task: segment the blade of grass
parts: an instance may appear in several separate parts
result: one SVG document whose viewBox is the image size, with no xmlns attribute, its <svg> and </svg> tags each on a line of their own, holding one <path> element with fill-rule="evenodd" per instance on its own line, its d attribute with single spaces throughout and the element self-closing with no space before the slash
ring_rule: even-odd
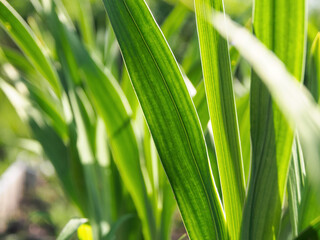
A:
<svg viewBox="0 0 320 240">
<path fill-rule="evenodd" d="M 26 76 L 40 76 L 29 61 L 19 52 L 16 50 L 5 46 L 1 46 L 0 49 L 1 58 L 2 57 L 4 58 L 2 62 L 9 62 L 17 69 L 23 74 Z"/>
<path fill-rule="evenodd" d="M 316 103 L 307 89 L 297 82 L 296 78 L 289 73 L 283 63 L 269 50 L 250 33 L 245 29 L 241 27 L 228 18 L 219 13 L 215 12 L 209 20 L 222 36 L 229 39 L 239 51 L 240 53 L 250 64 L 269 90 L 273 98 L 291 125 L 295 127 L 300 137 L 303 151 L 305 155 L 307 173 L 312 183 L 316 184 L 320 181 L 320 177 L 318 173 L 320 169 L 320 111 Z M 228 32 L 219 25 L 224 22 L 227 25 Z M 320 195 L 316 197 L 318 202 L 320 202 Z"/>
<path fill-rule="evenodd" d="M 241 144 L 243 159 L 244 174 L 246 186 L 248 183 L 250 170 L 251 162 L 251 149 L 250 128 L 250 96 L 249 94 L 245 94 L 245 95 L 241 97 L 236 100 L 237 109 L 237 113 L 238 117 L 240 134 Z"/>
<path fill-rule="evenodd" d="M 271 239 L 278 235 L 285 190 L 292 149 L 293 136 L 293 132 L 283 114 L 272 100 L 269 91 L 257 75 L 253 71 L 251 84 L 250 109 L 251 132 L 252 146 L 252 167 L 247 198 L 243 217 L 242 234 L 242 239 L 258 239 L 262 238 Z M 279 0 L 275 1 L 269 0 L 255 0 L 254 5 L 253 30 L 256 37 L 278 56 L 281 61 L 283 61 L 289 71 L 297 80 L 301 82 L 304 70 L 304 62 L 306 31 L 306 5 L 305 0 Z"/>
<path fill-rule="evenodd" d="M 223 39 L 207 20 L 212 8 L 219 11 L 223 9 L 223 1 L 201 0 L 195 0 L 195 7 L 202 65 L 204 79 L 209 110 L 219 170 L 225 212 L 228 229 L 231 239 L 238 239 L 242 217 L 242 210 L 245 198 L 244 181 L 242 161 L 242 155 L 240 145 L 240 139 L 237 118 L 231 70 L 230 59 L 227 41 Z"/>
<path fill-rule="evenodd" d="M 293 143 L 292 153 L 292 157 L 290 166 L 289 170 L 287 187 L 288 197 L 288 203 L 289 207 L 290 217 L 292 232 L 293 237 L 297 237 L 299 232 L 299 223 L 300 219 L 299 212 L 303 189 L 304 183 L 305 174 L 303 154 L 298 137 L 296 137 Z"/>
<path fill-rule="evenodd" d="M 178 2 L 176 5 L 165 20 L 161 26 L 161 29 L 163 33 L 167 40 L 171 40 L 170 39 L 179 29 L 186 18 L 187 15 L 189 11 L 182 3 Z"/>
<path fill-rule="evenodd" d="M 312 44 L 310 57 L 309 62 L 308 76 L 306 84 L 306 86 L 310 91 L 314 97 L 315 101 L 319 102 L 320 100 L 320 33 L 318 33 Z"/>
<path fill-rule="evenodd" d="M 210 119 L 209 113 L 206 96 L 205 89 L 204 81 L 201 81 L 199 85 L 197 86 L 196 90 L 196 94 L 193 98 L 193 101 L 197 111 L 197 113 L 199 117 L 202 129 L 204 132 L 207 128 L 207 126 Z"/>
<path fill-rule="evenodd" d="M 139 153 L 136 137 L 135 137 L 131 121 L 131 110 L 127 101 L 121 90 L 119 85 L 108 70 L 103 71 L 94 61 L 72 32 L 68 32 L 68 38 L 74 56 L 84 76 L 92 99 L 97 110 L 101 115 L 105 123 L 111 149 L 113 156 L 122 178 L 136 205 L 139 216 L 144 226 L 143 228 L 145 239 L 152 239 L 155 232 L 155 225 L 153 213 L 150 202 L 147 196 L 147 191 L 144 182 L 140 166 Z"/>
<path fill-rule="evenodd" d="M 140 0 L 130 0 L 126 1 L 120 0 L 103 1 L 110 20 L 116 35 L 134 87 L 157 148 L 161 160 L 174 192 L 186 228 L 191 239 L 225 239 L 227 236 L 222 208 L 211 174 L 203 135 L 197 115 L 185 85 L 183 77 L 175 60 L 159 28 L 144 1 Z"/>
<path fill-rule="evenodd" d="M 45 120 L 38 111 L 25 96 L 23 96 L 14 88 L 1 79 L 0 80 L 0 88 L 3 90 L 10 101 L 23 121 L 30 125 L 33 135 L 41 145 L 45 154 L 52 163 L 59 178 L 66 193 L 79 208 L 83 214 L 87 214 L 87 194 L 86 189 L 82 184 L 83 174 L 82 169 L 79 163 L 79 159 L 75 158 L 69 153 L 70 149 L 68 145 L 65 145 L 58 134 L 54 130 Z M 77 178 L 73 178 L 75 172 Z M 69 171 L 65 171 L 65 169 L 69 169 Z"/>
<path fill-rule="evenodd" d="M 320 215 L 320 206 L 318 201 L 317 196 L 320 196 L 320 189 L 317 183 L 310 181 L 310 177 L 308 174 L 305 178 L 305 182 L 304 187 L 302 193 L 302 198 L 299 207 L 298 215 L 299 219 L 298 224 L 298 231 L 299 233 L 307 228 L 311 223 L 315 219 Z M 315 101 L 319 103 L 320 70 L 320 34 L 318 33 L 314 41 L 310 50 L 309 68 L 308 81 L 311 84 L 306 84 L 312 95 Z"/>
<path fill-rule="evenodd" d="M 22 18 L 11 6 L 6 0 L 0 0 L 0 21 L 1 25 L 8 33 L 21 49 L 25 54 L 30 61 L 34 66 L 48 81 L 57 95 L 60 97 L 61 93 L 59 81 L 55 70 L 38 45 L 36 38 L 28 26 Z"/>
<path fill-rule="evenodd" d="M 92 226 L 92 230 L 94 239 L 100 239 L 104 236 L 104 232 L 102 228 L 102 224 L 105 216 L 103 213 L 104 206 L 101 206 L 101 202 L 99 196 L 98 180 L 96 176 L 95 165 L 96 161 L 95 157 L 93 153 L 92 146 L 90 142 L 89 133 L 90 135 L 90 129 L 88 129 L 84 120 L 85 119 L 81 106 L 80 101 L 75 92 L 71 89 L 69 89 L 68 94 L 70 99 L 70 103 L 74 117 L 76 125 L 77 135 L 77 147 L 82 165 L 83 166 L 85 183 L 88 190 L 89 206 L 88 204 L 90 225 Z"/>
</svg>

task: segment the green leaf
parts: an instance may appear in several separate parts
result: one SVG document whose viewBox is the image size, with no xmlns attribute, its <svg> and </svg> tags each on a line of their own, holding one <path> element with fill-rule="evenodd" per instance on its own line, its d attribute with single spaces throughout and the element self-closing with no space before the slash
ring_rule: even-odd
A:
<svg viewBox="0 0 320 240">
<path fill-rule="evenodd" d="M 245 181 L 246 185 L 248 182 L 251 163 L 251 149 L 250 128 L 250 94 L 245 94 L 245 95 L 237 99 L 236 98 L 237 111 L 239 126 L 241 143 L 241 147 L 243 158 L 243 162 Z"/>
<path fill-rule="evenodd" d="M 152 239 L 155 232 L 155 222 L 151 204 L 147 196 L 147 192 L 140 166 L 139 151 L 136 138 L 134 132 L 131 121 L 131 110 L 127 101 L 119 85 L 108 70 L 103 71 L 91 57 L 83 46 L 72 32 L 67 32 L 73 54 L 81 71 L 85 77 L 90 96 L 98 112 L 104 121 L 106 128 L 113 157 L 118 168 L 125 185 L 130 193 L 137 208 L 138 214 L 143 224 L 144 235 L 146 239 Z"/>
<path fill-rule="evenodd" d="M 277 104 L 292 126 L 296 128 L 300 138 L 303 151 L 306 161 L 306 172 L 311 183 L 317 185 L 320 180 L 319 174 L 320 168 L 320 111 L 316 103 L 307 89 L 297 82 L 296 78 L 289 73 L 283 63 L 269 50 L 246 30 L 222 15 L 218 13 L 214 13 L 211 21 L 214 26 L 224 37 L 229 39 L 239 51 L 242 56 L 249 62 L 271 93 L 274 100 Z M 315 204 L 317 202 L 319 203 L 315 206 L 319 206 L 320 200 L 320 192 L 314 195 Z M 225 21 L 228 32 L 219 25 Z M 263 188 L 270 184 L 268 181 Z"/>
<path fill-rule="evenodd" d="M 0 49 L 0 55 L 4 55 L 2 56 L 6 59 L 3 59 L 3 63 L 5 62 L 9 62 L 17 69 L 21 71 L 24 75 L 31 76 L 39 76 L 34 68 L 30 62 L 18 51 L 9 47 L 1 46 Z"/>
<path fill-rule="evenodd" d="M 194 97 L 193 96 L 193 101 L 197 111 L 197 113 L 199 117 L 202 129 L 204 132 L 207 128 L 207 126 L 210 119 L 209 113 L 206 96 L 205 89 L 204 81 L 201 81 L 199 85 L 198 85 L 196 89 L 196 93 Z"/>
<path fill-rule="evenodd" d="M 42 91 L 33 85 L 29 84 L 27 84 L 28 89 L 30 93 L 30 98 L 38 105 L 41 110 L 42 114 L 44 114 L 50 118 L 51 124 L 62 139 L 67 139 L 67 126 L 62 113 L 62 106 L 59 106 L 59 103 L 46 94 Z"/>
<path fill-rule="evenodd" d="M 287 189 L 288 193 L 288 203 L 290 214 L 290 218 L 292 231 L 292 235 L 295 237 L 298 235 L 299 231 L 300 216 L 301 214 L 299 211 L 301 202 L 302 194 L 304 183 L 305 173 L 304 164 L 304 160 L 302 150 L 297 136 L 293 143 L 292 151 L 292 155 L 291 162 L 288 175 Z"/>
<path fill-rule="evenodd" d="M 86 188 L 83 184 L 83 174 L 82 167 L 79 159 L 72 149 L 71 145 L 66 145 L 54 129 L 46 120 L 39 110 L 32 105 L 30 100 L 20 93 L 14 88 L 1 79 L 0 80 L 0 87 L 4 92 L 16 110 L 19 115 L 30 127 L 34 138 L 40 143 L 45 154 L 52 163 L 66 193 L 79 208 L 83 214 L 87 214 L 87 206 L 88 202 Z M 72 139 L 72 133 L 67 131 L 64 135 L 69 135 Z M 69 171 L 65 171 L 65 169 L 69 169 Z"/>
<path fill-rule="evenodd" d="M 209 168 L 209 164 L 204 139 L 199 120 L 176 61 L 147 6 L 143 0 L 106 0 L 104 3 L 123 55 L 131 80 L 136 92 L 163 165 L 172 187 L 186 228 L 191 239 L 225 239 L 227 235 L 225 227 L 225 222 L 221 205 Z"/>
<path fill-rule="evenodd" d="M 233 84 L 228 44 L 226 40 L 222 38 L 207 20 L 212 8 L 219 11 L 223 9 L 223 0 L 216 1 L 208 0 L 195 0 L 195 8 L 200 46 L 203 73 L 209 110 L 214 140 L 222 190 L 223 201 L 228 229 L 231 239 L 238 239 L 240 231 L 242 212 L 245 196 L 243 167 L 242 164 L 242 155 L 240 145 L 240 139 L 233 88 Z"/>
<path fill-rule="evenodd" d="M 53 67 L 42 51 L 39 46 L 39 42 L 34 35 L 31 30 L 22 18 L 11 6 L 6 0 L 0 0 L 0 21 L 1 25 L 8 33 L 21 49 L 30 61 L 34 66 L 48 81 L 57 95 L 60 96 L 61 94 L 60 86 L 58 78 L 56 73 Z"/>
<path fill-rule="evenodd" d="M 299 232 L 306 229 L 316 218 L 320 216 L 320 205 L 319 203 L 320 189 L 317 182 L 312 182 L 309 175 L 307 175 L 305 181 L 304 187 L 301 194 L 302 198 L 300 202 L 298 216 L 299 217 L 298 228 Z M 314 41 L 310 50 L 309 69 L 307 81 L 308 80 L 306 85 L 310 91 L 315 101 L 319 103 L 320 66 L 320 34 L 318 33 Z"/>
<path fill-rule="evenodd" d="M 319 201 L 320 191 L 319 186 L 311 181 L 310 182 L 310 177 L 307 175 L 303 189 L 301 195 L 302 195 L 301 200 L 298 211 L 298 233 L 300 233 L 304 230 L 315 220 L 320 217 L 320 206 Z"/>
<path fill-rule="evenodd" d="M 312 45 L 311 50 L 309 62 L 308 76 L 306 84 L 306 86 L 310 91 L 314 97 L 315 101 L 320 102 L 320 33 L 318 33 Z"/>
<path fill-rule="evenodd" d="M 131 218 L 134 216 L 132 214 L 128 214 L 126 215 L 125 215 L 119 218 L 113 225 L 107 235 L 105 239 L 106 240 L 112 240 L 116 239 L 116 234 L 121 225 L 123 224 Z"/>
<path fill-rule="evenodd" d="M 283 114 L 272 100 L 269 91 L 257 75 L 253 71 L 251 85 L 250 110 L 252 149 L 252 165 L 248 193 L 243 217 L 242 234 L 242 239 L 271 239 L 278 235 L 282 207 L 286 185 L 287 177 L 291 155 L 293 138 L 294 134 Z M 306 13 L 305 0 L 255 0 L 254 5 L 254 11 L 253 30 L 258 39 L 268 48 L 273 51 L 286 66 L 290 73 L 299 81 L 303 78 L 306 31 Z"/>
<path fill-rule="evenodd" d="M 75 219 L 71 219 L 62 230 L 58 237 L 57 236 L 57 240 L 67 240 L 71 238 L 74 233 L 76 233 L 77 229 L 83 224 L 87 222 L 88 222 L 88 220 L 84 218 L 73 218 Z"/>
<path fill-rule="evenodd" d="M 170 13 L 161 26 L 161 29 L 163 33 L 167 40 L 171 40 L 170 39 L 181 27 L 186 18 L 187 15 L 189 11 L 183 4 L 178 2 L 177 4 Z"/>
</svg>

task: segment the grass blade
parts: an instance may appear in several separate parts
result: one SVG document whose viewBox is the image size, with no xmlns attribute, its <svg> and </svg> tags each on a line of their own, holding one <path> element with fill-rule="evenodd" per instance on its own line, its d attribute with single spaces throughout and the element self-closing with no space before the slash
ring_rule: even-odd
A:
<svg viewBox="0 0 320 240">
<path fill-rule="evenodd" d="M 98 112 L 103 119 L 105 123 L 110 145 L 112 154 L 124 182 L 133 199 L 138 211 L 139 216 L 143 224 L 144 235 L 146 239 L 152 239 L 155 231 L 155 223 L 150 201 L 148 200 L 146 187 L 143 178 L 140 166 L 139 151 L 136 138 L 135 137 L 131 121 L 131 110 L 128 103 L 119 86 L 109 71 L 103 71 L 95 62 L 73 34 L 69 31 L 68 36 L 72 50 L 79 66 L 82 70 L 89 88 L 90 95 Z"/>
<path fill-rule="evenodd" d="M 223 200 L 228 228 L 231 239 L 236 239 L 239 237 L 245 193 L 241 150 L 240 145 L 239 129 L 238 127 L 234 94 L 228 45 L 227 41 L 223 39 L 207 20 L 207 18 L 211 12 L 211 8 L 218 10 L 223 10 L 223 1 L 201 0 L 195 0 L 195 8 L 200 46 L 203 73 L 209 110 L 219 169 L 222 191 Z"/>
<path fill-rule="evenodd" d="M 319 102 L 320 100 L 320 33 L 318 33 L 313 43 L 311 48 L 311 52 L 309 62 L 308 76 L 306 84 L 307 88 L 309 89 L 313 96 L 315 100 L 315 101 Z"/>
<path fill-rule="evenodd" d="M 288 171 L 291 155 L 293 138 L 294 134 L 285 118 L 279 108 L 272 100 L 269 91 L 254 72 L 252 76 L 250 104 L 251 135 L 252 143 L 252 168 L 249 185 L 248 196 L 245 206 L 242 229 L 242 238 L 247 239 L 274 238 L 278 234 L 281 216 L 282 204 L 283 203 Z M 302 78 L 304 66 L 306 14 L 305 0 L 279 0 L 275 1 L 269 0 L 255 0 L 254 13 L 253 30 L 258 39 L 277 55 L 285 64 L 290 73 L 300 82 Z"/>
<path fill-rule="evenodd" d="M 237 113 L 238 117 L 240 134 L 241 144 L 243 159 L 244 175 L 246 184 L 248 183 L 250 167 L 251 165 L 251 149 L 250 128 L 250 96 L 249 94 L 245 94 L 245 95 L 241 97 L 236 100 L 237 109 Z"/>
<path fill-rule="evenodd" d="M 320 207 L 318 199 L 320 195 L 320 190 L 317 183 L 310 181 L 310 177 L 308 174 L 305 178 L 305 182 L 303 190 L 301 194 L 302 198 L 300 203 L 298 215 L 299 219 L 298 226 L 298 231 L 299 233 L 307 228 L 320 214 Z M 306 85 L 309 89 L 315 101 L 319 103 L 320 65 L 320 34 L 318 33 L 314 41 L 310 50 L 309 69 L 308 81 Z"/>
<path fill-rule="evenodd" d="M 163 165 L 172 187 L 188 233 L 191 239 L 225 239 L 226 235 L 224 218 L 221 206 L 209 168 L 208 158 L 203 135 L 197 115 L 185 85 L 183 77 L 175 60 L 161 32 L 144 1 L 140 0 L 106 0 L 105 6 L 117 38 L 133 84 L 154 140 Z"/>
<path fill-rule="evenodd" d="M 287 70 L 284 64 L 269 50 L 250 33 L 245 29 L 241 27 L 228 18 L 225 18 L 222 14 L 215 12 L 211 21 L 220 34 L 229 39 L 239 51 L 240 53 L 250 64 L 270 91 L 274 100 L 277 104 L 292 126 L 296 127 L 298 133 L 300 138 L 303 151 L 305 155 L 306 163 L 306 169 L 312 183 L 317 184 L 320 180 L 318 172 L 320 171 L 320 118 L 320 111 L 316 103 L 307 89 L 297 82 L 296 78 L 291 75 Z M 227 31 L 219 25 L 226 21 Z M 320 194 L 314 197 L 320 202 Z"/>
<path fill-rule="evenodd" d="M 296 137 L 293 143 L 292 154 L 291 162 L 289 170 L 287 187 L 288 195 L 288 202 L 290 214 L 290 218 L 293 237 L 297 237 L 299 232 L 299 224 L 300 220 L 299 211 L 301 200 L 302 195 L 302 191 L 304 183 L 305 174 L 303 154 L 298 137 Z"/>
<path fill-rule="evenodd" d="M 6 0 L 0 0 L 0 23 L 25 54 L 30 61 L 34 66 L 48 81 L 57 95 L 60 96 L 61 94 L 59 81 L 56 73 L 53 67 L 50 62 L 46 57 L 38 45 L 35 35 L 33 34 L 31 30 L 22 18 L 10 5 Z"/>
</svg>

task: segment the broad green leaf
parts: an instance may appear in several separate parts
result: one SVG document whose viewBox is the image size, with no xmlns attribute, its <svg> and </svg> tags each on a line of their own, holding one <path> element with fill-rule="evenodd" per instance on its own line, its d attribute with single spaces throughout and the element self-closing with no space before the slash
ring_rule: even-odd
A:
<svg viewBox="0 0 320 240">
<path fill-rule="evenodd" d="M 248 193 L 243 217 L 242 232 L 242 239 L 272 239 L 278 234 L 282 207 L 286 185 L 287 177 L 291 155 L 293 138 L 294 134 L 283 114 L 272 100 L 269 91 L 257 75 L 253 71 L 251 86 L 250 109 L 252 151 L 252 165 Z M 304 63 L 306 31 L 306 5 L 305 0 L 255 0 L 254 5 L 253 30 L 256 37 L 278 56 L 279 59 L 284 62 L 288 70 L 300 83 L 304 72 Z"/>
<path fill-rule="evenodd" d="M 104 4 L 118 41 L 131 79 L 163 165 L 172 187 L 186 228 L 191 239 L 225 239 L 227 235 L 222 208 L 209 168 L 209 164 L 203 135 L 198 118 L 177 63 L 151 13 L 143 0 L 105 0 Z"/>
<path fill-rule="evenodd" d="M 308 76 L 306 84 L 306 87 L 309 89 L 313 96 L 316 101 L 319 102 L 320 100 L 320 33 L 318 33 L 312 45 L 311 50 L 309 62 Z"/>
<path fill-rule="evenodd" d="M 55 71 L 49 60 L 48 60 L 39 46 L 39 41 L 37 41 L 35 36 L 22 18 L 10 5 L 6 0 L 0 0 L 0 21 L 1 25 L 8 33 L 21 49 L 30 61 L 34 66 L 48 81 L 57 95 L 61 96 L 59 80 Z"/>
<path fill-rule="evenodd" d="M 169 240 L 171 231 L 173 214 L 176 208 L 176 204 L 172 190 L 164 171 L 156 149 L 156 147 L 152 138 L 146 122 L 144 120 L 144 137 L 143 142 L 145 163 L 150 181 L 152 189 L 152 198 L 153 204 L 156 214 L 156 223 L 158 228 L 157 233 L 157 239 Z"/>
<path fill-rule="evenodd" d="M 209 110 L 219 171 L 221 184 L 223 201 L 228 229 L 231 239 L 238 239 L 242 217 L 242 210 L 245 198 L 244 179 L 242 156 L 240 145 L 240 141 L 235 102 L 228 44 L 226 40 L 222 38 L 207 20 L 207 19 L 213 8 L 218 11 L 223 10 L 223 0 L 216 1 L 210 0 L 195 0 L 195 8 L 200 46 L 203 73 Z"/>
<path fill-rule="evenodd" d="M 74 233 L 76 233 L 76 232 L 80 226 L 88 221 L 87 219 L 83 218 L 74 218 L 76 219 L 71 219 L 65 226 L 62 230 L 58 237 L 57 236 L 57 240 L 67 240 L 71 238 Z"/>
<path fill-rule="evenodd" d="M 163 23 L 161 27 L 161 29 L 163 33 L 167 40 L 170 40 L 176 33 L 185 19 L 186 15 L 188 14 L 188 10 L 183 4 L 177 3 L 177 4 L 170 13 Z M 139 105 L 138 100 L 135 93 L 128 74 L 127 70 L 124 65 L 122 76 L 121 87 L 123 90 L 129 102 L 135 117 L 136 112 Z"/>
</svg>

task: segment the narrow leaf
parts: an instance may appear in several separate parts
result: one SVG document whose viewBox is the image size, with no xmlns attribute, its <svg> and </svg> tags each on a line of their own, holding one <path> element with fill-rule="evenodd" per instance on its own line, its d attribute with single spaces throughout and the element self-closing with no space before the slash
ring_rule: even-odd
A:
<svg viewBox="0 0 320 240">
<path fill-rule="evenodd" d="M 294 134 L 283 114 L 272 100 L 269 91 L 254 71 L 252 77 L 250 97 L 250 113 L 252 148 L 252 168 L 249 185 L 248 195 L 245 206 L 242 228 L 242 239 L 272 239 L 278 234 L 289 166 L 291 155 L 293 138 Z M 255 0 L 254 5 L 253 30 L 258 39 L 268 48 L 273 51 L 286 66 L 290 73 L 300 82 L 304 71 L 304 62 L 306 31 L 306 5 L 305 0 Z"/>
<path fill-rule="evenodd" d="M 58 96 L 60 96 L 60 87 L 58 78 L 56 73 L 50 62 L 46 57 L 43 52 L 40 48 L 35 36 L 31 30 L 22 18 L 11 6 L 6 0 L 0 0 L 0 21 L 1 25 L 9 34 L 25 54 L 30 61 L 34 66 L 48 81 L 51 85 Z"/>
<path fill-rule="evenodd" d="M 250 64 L 269 90 L 273 98 L 291 125 L 295 127 L 300 137 L 303 151 L 305 155 L 307 173 L 312 183 L 317 184 L 320 180 L 318 172 L 320 171 L 320 111 L 316 103 L 307 89 L 297 82 L 296 78 L 289 73 L 283 63 L 269 50 L 246 30 L 235 23 L 227 17 L 225 18 L 222 14 L 215 12 L 212 16 L 211 22 L 221 35 L 230 40 L 239 51 L 240 53 Z M 224 29 L 219 25 L 224 22 L 228 28 Z M 320 202 L 320 194 L 316 196 L 318 202 Z"/>
<path fill-rule="evenodd" d="M 139 156 L 140 158 L 137 142 L 131 122 L 131 109 L 120 87 L 114 78 L 108 70 L 103 71 L 92 58 L 72 32 L 68 32 L 68 40 L 75 58 L 85 78 L 91 97 L 98 112 L 104 121 L 113 157 L 121 175 L 122 179 L 131 195 L 137 208 L 138 214 L 144 226 L 143 228 L 145 239 L 152 239 L 155 232 L 155 222 L 151 204 L 147 196 L 147 192 L 141 170 Z"/>
<path fill-rule="evenodd" d="M 311 50 L 309 62 L 308 76 L 306 84 L 307 88 L 309 89 L 313 96 L 315 100 L 315 101 L 319 102 L 320 100 L 320 33 L 318 33 L 312 45 Z"/>
<path fill-rule="evenodd" d="M 223 39 L 207 20 L 212 8 L 219 11 L 223 9 L 223 0 L 216 1 L 208 0 L 195 0 L 195 8 L 200 46 L 203 73 L 209 110 L 211 121 L 216 153 L 219 169 L 223 200 L 227 224 L 231 239 L 236 239 L 239 237 L 242 215 L 242 210 L 245 196 L 244 183 L 244 178 L 240 145 L 240 140 L 233 87 L 230 59 L 227 40 Z"/>
</svg>

